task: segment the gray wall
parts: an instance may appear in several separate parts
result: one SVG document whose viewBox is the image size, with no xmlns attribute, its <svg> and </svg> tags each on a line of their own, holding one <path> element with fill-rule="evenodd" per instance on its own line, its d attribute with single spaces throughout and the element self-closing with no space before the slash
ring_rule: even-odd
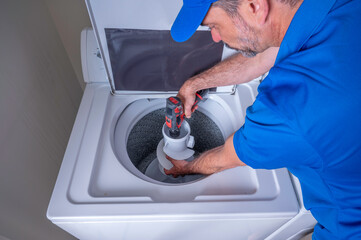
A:
<svg viewBox="0 0 361 240">
<path fill-rule="evenodd" d="M 85 86 L 83 79 L 81 66 L 80 49 L 80 31 L 86 27 L 91 27 L 90 19 L 89 18 L 85 3 L 85 0 L 43 0 L 47 5 L 51 15 L 61 39 L 79 82 L 83 90 Z"/>
<path fill-rule="evenodd" d="M 64 45 L 65 40 L 58 33 L 57 26 L 54 22 L 55 10 L 50 11 L 51 6 L 44 0 L 0 0 L 0 148 L 0 239 L 20 240 L 62 239 L 73 239 L 72 237 L 46 219 L 46 210 L 62 159 L 82 95 L 82 91 L 79 82 L 80 75 L 78 49 L 74 50 L 71 41 L 79 37 L 80 32 L 75 34 L 69 33 L 68 51 L 74 51 L 73 61 L 68 57 Z M 68 34 L 64 26 L 63 34 Z M 62 21 L 60 16 L 57 21 Z M 75 71 L 73 66 L 77 66 Z"/>
</svg>

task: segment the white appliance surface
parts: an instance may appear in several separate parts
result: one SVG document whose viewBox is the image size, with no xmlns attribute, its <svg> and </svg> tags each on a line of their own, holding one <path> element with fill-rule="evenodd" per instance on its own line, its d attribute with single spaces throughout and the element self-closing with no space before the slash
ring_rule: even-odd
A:
<svg viewBox="0 0 361 240">
<path fill-rule="evenodd" d="M 120 234 L 105 230 L 114 226 L 126 228 L 125 239 L 136 239 L 145 232 L 139 230 L 144 224 L 152 228 L 152 232 L 147 232 L 148 239 L 158 239 L 159 234 L 164 234 L 169 231 L 172 226 L 179 230 L 197 232 L 204 234 L 204 225 L 209 226 L 215 223 L 218 227 L 206 229 L 210 239 L 216 239 L 215 234 L 219 231 L 228 231 L 232 229 L 234 237 L 247 236 L 254 233 L 260 239 L 276 229 L 296 215 L 299 210 L 297 199 L 287 170 L 281 169 L 272 171 L 260 170 L 254 170 L 248 167 L 240 167 L 215 174 L 192 183 L 175 185 L 156 183 L 139 178 L 125 168 L 116 156 L 112 146 L 112 134 L 116 122 L 119 116 L 129 104 L 139 99 L 148 99 L 155 96 L 115 96 L 110 94 L 110 90 L 106 83 L 94 83 L 87 86 L 69 143 L 48 210 L 48 218 L 58 225 L 81 239 L 90 239 L 93 235 L 95 240 L 102 236 L 108 240 Z M 222 102 L 226 98 L 237 100 L 238 95 L 212 96 L 215 100 Z M 92 227 L 80 232 L 71 228 L 88 225 Z M 242 115 L 241 111 L 235 111 L 234 121 L 242 121 L 238 119 Z M 125 151 L 123 164 L 126 164 L 127 155 Z M 251 87 L 239 86 L 250 91 Z M 179 235 L 179 239 L 183 239 L 184 235 Z M 163 98 L 157 94 L 155 98 Z"/>
<path fill-rule="evenodd" d="M 132 92 L 112 93 L 111 67 L 109 61 L 103 29 L 107 27 L 124 28 L 169 29 L 180 7 L 179 1 L 160 0 L 151 2 L 139 0 L 125 1 L 114 1 L 87 0 L 87 3 L 99 45 L 101 54 L 106 62 L 103 66 L 92 29 L 87 29 L 82 32 L 82 60 L 84 76 L 87 84 L 47 212 L 47 216 L 52 222 L 80 239 L 198 239 L 295 239 L 311 229 L 315 223 L 311 215 L 303 208 L 301 192 L 297 182 L 286 169 L 269 170 L 255 170 L 249 167 L 240 167 L 231 169 L 184 184 L 170 184 L 158 182 L 143 175 L 131 162 L 127 153 L 126 144 L 129 133 L 137 121 L 150 112 L 164 107 L 166 98 L 175 94 L 164 92 Z M 254 102 L 259 79 L 246 84 L 238 85 L 234 94 L 211 94 L 205 102 L 200 103 L 198 110 L 212 119 L 220 129 L 225 139 L 243 125 L 246 109 Z M 140 19 L 130 11 L 135 5 L 140 9 L 137 14 L 145 15 Z M 156 13 L 148 13 L 150 7 Z M 108 71 L 109 84 L 106 76 Z"/>
</svg>

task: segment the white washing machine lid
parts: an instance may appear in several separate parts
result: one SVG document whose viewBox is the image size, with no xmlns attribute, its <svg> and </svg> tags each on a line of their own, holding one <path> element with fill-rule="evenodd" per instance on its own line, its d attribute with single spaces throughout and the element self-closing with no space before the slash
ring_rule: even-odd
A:
<svg viewBox="0 0 361 240">
<path fill-rule="evenodd" d="M 105 1 L 97 0 L 86 0 L 88 10 L 102 58 L 104 62 L 105 68 L 112 90 L 113 94 L 138 94 L 153 93 L 176 92 L 181 85 L 180 82 L 172 86 L 174 79 L 167 79 L 170 77 L 165 77 L 168 81 L 159 85 L 151 81 L 147 83 L 134 76 L 134 74 L 139 74 L 146 70 L 140 66 L 144 60 L 139 58 L 131 65 L 125 54 L 137 54 L 133 52 L 144 52 L 150 50 L 145 48 L 144 50 L 139 49 L 134 42 L 141 40 L 145 42 L 142 47 L 150 45 L 160 40 L 163 41 L 161 47 L 167 46 L 163 50 L 168 59 L 165 59 L 157 53 L 159 46 L 155 45 L 154 55 L 151 55 L 148 62 L 152 62 L 157 60 L 167 62 L 159 68 L 169 68 L 170 61 L 175 58 L 169 57 L 169 49 L 178 51 L 178 55 L 182 54 L 181 47 L 189 48 L 190 46 L 198 51 L 207 44 L 207 53 L 209 49 L 213 49 L 219 59 L 208 60 L 213 53 L 203 57 L 204 61 L 211 61 L 208 65 L 199 60 L 199 56 L 189 65 L 190 60 L 184 61 L 189 63 L 182 70 L 174 71 L 169 76 L 176 78 L 186 70 L 193 67 L 195 63 L 201 64 L 198 68 L 199 72 L 205 70 L 205 66 L 209 67 L 235 53 L 221 44 L 212 43 L 208 27 L 200 26 L 194 38 L 184 43 L 177 43 L 170 39 L 169 31 L 181 7 L 182 1 L 156 0 L 152 1 L 136 0 L 109 0 Z M 234 86 L 218 88 L 216 92 L 231 93 L 235 90 Z M 119 73 L 119 69 L 114 69 L 120 64 L 126 64 L 128 70 L 126 74 Z M 135 33 L 136 39 L 126 38 L 129 32 Z M 122 42 L 114 42 L 114 38 L 121 36 Z M 173 62 L 173 68 L 179 68 L 177 62 Z M 134 78 L 127 78 L 130 71 Z M 143 35 L 147 35 L 148 39 L 142 39 Z M 194 69 L 192 76 L 198 73 Z M 123 48 L 119 50 L 121 44 Z M 184 82 L 183 77 L 180 81 Z M 160 72 L 155 70 L 156 74 Z M 133 66 L 137 67 L 136 71 Z"/>
</svg>

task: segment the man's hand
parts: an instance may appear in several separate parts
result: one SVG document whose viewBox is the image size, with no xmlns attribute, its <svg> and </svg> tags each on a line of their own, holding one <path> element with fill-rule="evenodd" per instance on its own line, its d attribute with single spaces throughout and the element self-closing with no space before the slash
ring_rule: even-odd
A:
<svg viewBox="0 0 361 240">
<path fill-rule="evenodd" d="M 235 55 L 219 63 L 213 67 L 187 80 L 180 89 L 177 96 L 182 100 L 185 115 L 187 118 L 191 118 L 191 110 L 195 100 L 195 95 L 197 91 L 215 87 L 239 84 L 248 82 L 260 76 L 268 71 L 274 64 L 279 48 L 272 47 L 259 54 L 252 58 L 248 58 L 244 57 L 240 54 Z"/>
<path fill-rule="evenodd" d="M 166 157 L 174 166 L 170 170 L 164 169 L 164 171 L 167 175 L 171 175 L 174 177 L 178 177 L 179 175 L 183 176 L 187 174 L 192 174 L 189 169 L 189 162 L 188 162 L 184 160 L 176 160 L 166 155 Z"/>
<path fill-rule="evenodd" d="M 192 107 L 195 101 L 195 98 L 197 90 L 193 87 L 191 81 L 192 83 L 193 79 L 189 79 L 191 80 L 186 81 L 183 85 L 179 91 L 177 95 L 183 104 L 183 110 L 187 118 L 190 118 L 191 116 Z"/>
<path fill-rule="evenodd" d="M 166 175 L 172 175 L 176 177 L 180 175 L 191 174 L 197 174 L 209 175 L 226 169 L 233 168 L 239 166 L 246 166 L 238 157 L 235 151 L 233 144 L 233 133 L 226 141 L 224 145 L 217 147 L 206 152 L 201 155 L 201 156 L 190 162 L 182 160 L 175 160 L 169 157 L 166 158 L 175 166 L 169 170 L 165 170 Z"/>
</svg>

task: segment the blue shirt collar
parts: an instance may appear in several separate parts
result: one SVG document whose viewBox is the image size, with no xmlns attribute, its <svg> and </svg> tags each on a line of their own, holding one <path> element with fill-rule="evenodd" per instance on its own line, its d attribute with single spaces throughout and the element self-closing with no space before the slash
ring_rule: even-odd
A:
<svg viewBox="0 0 361 240">
<path fill-rule="evenodd" d="M 299 51 L 301 48 L 314 32 L 327 15 L 337 0 L 304 0 L 293 18 L 289 27 L 281 44 L 275 63 L 275 65 L 293 53 Z"/>
</svg>

